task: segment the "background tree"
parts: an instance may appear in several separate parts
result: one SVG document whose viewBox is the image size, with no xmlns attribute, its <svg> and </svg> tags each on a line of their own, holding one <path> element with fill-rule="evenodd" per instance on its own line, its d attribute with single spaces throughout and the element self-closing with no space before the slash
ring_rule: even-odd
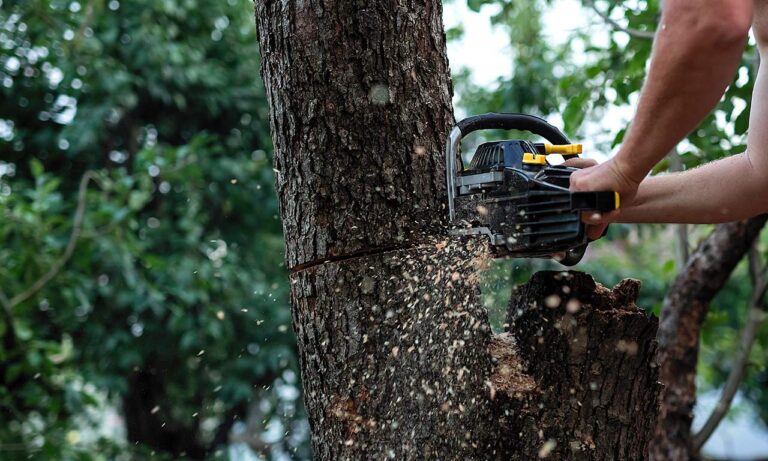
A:
<svg viewBox="0 0 768 461">
<path fill-rule="evenodd" d="M 101 459 L 104 447 L 95 448 L 88 423 L 101 424 L 92 411 L 106 398 L 106 406 L 117 405 L 126 425 L 129 447 L 200 460 L 223 451 L 233 423 L 254 414 L 253 446 L 266 454 L 300 451 L 306 435 L 297 398 L 294 349 L 285 302 L 287 287 L 279 255 L 282 244 L 270 164 L 263 92 L 252 78 L 258 72 L 259 56 L 249 2 L 61 1 L 5 1 L 0 12 L 0 81 L 2 85 L 0 104 L 0 286 L 6 315 L 2 324 L 0 407 L 0 458 L 61 459 L 72 457 Z M 257 437 L 269 423 L 281 433 L 272 449 Z M 54 267 L 56 274 L 40 287 L 35 284 Z M 74 235 L 74 252 L 64 251 Z"/>
</svg>

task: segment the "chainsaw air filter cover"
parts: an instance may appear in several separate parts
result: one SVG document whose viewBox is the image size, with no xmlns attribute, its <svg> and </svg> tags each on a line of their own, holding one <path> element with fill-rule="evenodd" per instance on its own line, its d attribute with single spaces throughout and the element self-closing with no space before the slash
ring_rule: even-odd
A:
<svg viewBox="0 0 768 461">
<path fill-rule="evenodd" d="M 549 164 L 545 156 L 555 152 L 569 157 L 581 154 L 581 145 L 574 145 L 556 128 L 539 118 L 518 114 L 487 114 L 463 120 L 452 132 L 447 149 L 449 204 L 451 220 L 455 227 L 452 233 L 465 235 L 478 234 L 489 237 L 497 256 L 528 257 L 554 257 L 567 266 L 576 264 L 583 255 L 587 244 L 586 227 L 579 219 L 582 210 L 610 211 L 618 208 L 618 194 L 611 192 L 569 192 L 570 176 L 577 169 Z M 468 168 L 464 169 L 458 154 L 461 137 L 472 131 L 491 128 L 514 129 L 530 131 L 543 137 L 555 144 L 535 143 L 525 140 L 504 140 L 483 143 L 476 149 Z"/>
</svg>

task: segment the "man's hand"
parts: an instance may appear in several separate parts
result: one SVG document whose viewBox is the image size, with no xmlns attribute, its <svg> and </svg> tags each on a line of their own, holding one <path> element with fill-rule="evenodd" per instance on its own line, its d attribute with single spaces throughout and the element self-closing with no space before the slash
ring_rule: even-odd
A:
<svg viewBox="0 0 768 461">
<path fill-rule="evenodd" d="M 569 160 L 563 165 L 584 169 L 572 173 L 570 180 L 570 190 L 575 191 L 614 191 L 619 193 L 622 206 L 629 204 L 637 193 L 639 182 L 635 181 L 625 174 L 613 158 L 599 165 L 594 160 L 578 158 Z M 587 229 L 588 239 L 593 240 L 600 238 L 608 224 L 616 220 L 621 210 L 616 210 L 608 213 L 601 213 L 588 211 L 582 214 L 582 221 L 589 225 Z"/>
</svg>

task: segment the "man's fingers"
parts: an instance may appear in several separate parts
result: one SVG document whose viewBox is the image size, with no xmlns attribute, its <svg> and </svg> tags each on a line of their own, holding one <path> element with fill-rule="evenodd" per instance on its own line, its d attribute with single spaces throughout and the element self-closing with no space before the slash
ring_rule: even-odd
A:
<svg viewBox="0 0 768 461">
<path fill-rule="evenodd" d="M 593 210 L 583 211 L 581 217 L 583 223 L 590 224 L 604 224 L 609 223 L 615 220 L 618 216 L 620 210 L 615 210 L 608 212 L 598 212 Z"/>
<path fill-rule="evenodd" d="M 605 230 L 609 224 L 599 224 L 597 225 L 591 225 L 587 226 L 587 236 L 590 241 L 596 240 L 600 238 Z"/>
<path fill-rule="evenodd" d="M 579 168 L 586 168 L 591 167 L 597 165 L 597 161 L 593 159 L 582 158 L 576 157 L 578 158 L 572 158 L 565 161 L 562 165 L 570 167 Z"/>
<path fill-rule="evenodd" d="M 585 190 L 589 190 L 590 184 L 594 188 L 594 183 L 590 179 L 597 170 L 587 169 L 597 165 L 596 161 L 592 159 L 580 158 L 573 158 L 565 161 L 562 165 L 582 169 L 572 173 L 570 179 L 570 187 L 572 191 Z M 586 232 L 589 241 L 597 240 L 602 236 L 610 222 L 615 221 L 619 213 L 619 209 L 608 212 L 599 212 L 595 210 L 588 210 L 581 213 L 581 219 L 587 226 Z"/>
</svg>

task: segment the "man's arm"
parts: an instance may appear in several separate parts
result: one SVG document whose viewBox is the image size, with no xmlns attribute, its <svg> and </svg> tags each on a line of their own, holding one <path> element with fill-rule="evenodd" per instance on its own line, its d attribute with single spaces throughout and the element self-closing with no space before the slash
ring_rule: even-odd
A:
<svg viewBox="0 0 768 461">
<path fill-rule="evenodd" d="M 576 190 L 614 190 L 620 192 L 624 203 L 630 203 L 636 192 L 638 185 L 656 163 L 661 159 L 682 139 L 697 126 L 718 102 L 734 75 L 746 42 L 752 16 L 752 0 L 666 0 L 661 23 L 656 35 L 648 76 L 641 94 L 634 120 L 617 155 L 603 164 L 574 173 L 571 178 L 571 189 Z"/>
<path fill-rule="evenodd" d="M 695 224 L 728 222 L 747 218 L 768 211 L 768 171 L 759 168 L 752 164 L 746 154 L 739 154 L 706 164 L 698 168 L 685 172 L 649 177 L 640 184 L 636 197 L 627 207 L 622 210 L 616 221 L 638 223 L 688 223 Z"/>
<path fill-rule="evenodd" d="M 635 198 L 618 216 L 618 221 L 629 222 L 712 223 L 724 222 L 747 218 L 768 211 L 768 128 L 768 96 L 768 64 L 760 67 L 753 89 L 747 144 L 747 152 L 710 163 L 686 172 L 650 177 L 641 183 Z M 756 11 L 755 32 L 761 57 L 764 63 L 768 61 L 768 4 L 758 2 Z"/>
</svg>

